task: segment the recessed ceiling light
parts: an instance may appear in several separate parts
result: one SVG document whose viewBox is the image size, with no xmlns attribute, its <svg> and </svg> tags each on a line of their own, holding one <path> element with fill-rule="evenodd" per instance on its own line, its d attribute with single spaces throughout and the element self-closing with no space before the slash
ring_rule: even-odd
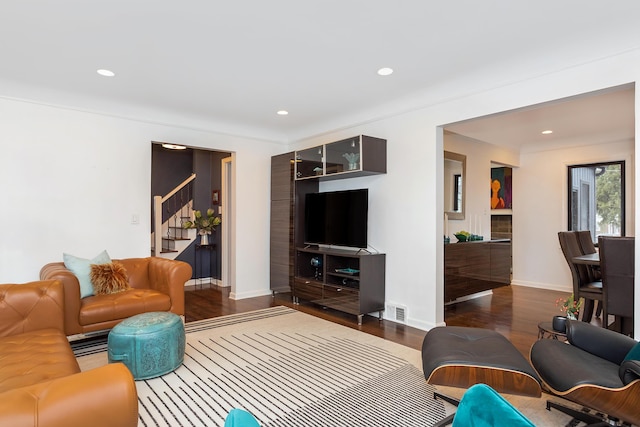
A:
<svg viewBox="0 0 640 427">
<path fill-rule="evenodd" d="M 554 132 L 551 130 L 543 130 L 545 131 L 540 132 L 544 135 L 552 134 Z"/>
<path fill-rule="evenodd" d="M 276 114 L 283 116 L 288 115 L 289 113 L 288 111 L 284 110 L 280 110 L 276 112 L 278 113 Z"/>
<path fill-rule="evenodd" d="M 164 148 L 174 150 L 182 150 L 186 149 L 186 146 L 182 145 L 173 144 L 167 143 L 163 143 L 162 146 Z"/>
<path fill-rule="evenodd" d="M 382 68 L 381 68 L 376 72 L 380 75 L 383 76 L 387 76 L 392 74 L 393 73 L 393 69 L 386 67 Z"/>
<path fill-rule="evenodd" d="M 107 77 L 111 77 L 115 76 L 115 73 L 113 71 L 105 69 L 98 69 L 97 72 L 99 75 Z"/>
</svg>

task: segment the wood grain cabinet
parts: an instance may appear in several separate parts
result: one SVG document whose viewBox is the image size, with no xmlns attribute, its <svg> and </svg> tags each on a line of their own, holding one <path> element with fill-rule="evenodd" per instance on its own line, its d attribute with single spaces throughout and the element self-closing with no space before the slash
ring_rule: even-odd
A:
<svg viewBox="0 0 640 427">
<path fill-rule="evenodd" d="M 378 311 L 380 319 L 384 310 L 385 294 L 385 254 L 374 254 L 344 250 L 319 248 L 297 248 L 296 253 L 296 267 L 294 285 L 292 292 L 295 304 L 301 299 L 307 300 L 319 305 L 355 315 L 358 319 L 358 324 L 362 324 L 362 318 L 364 314 Z"/>
<path fill-rule="evenodd" d="M 294 152 L 271 157 L 271 211 L 270 234 L 270 288 L 273 293 L 290 291 L 293 279 L 294 249 L 294 183 L 293 175 L 294 171 Z"/>
<path fill-rule="evenodd" d="M 503 286 L 509 285 L 511 281 L 511 240 L 492 240 L 490 241 L 479 241 L 449 244 L 445 244 L 445 282 L 444 286 L 445 302 L 449 302 L 461 297 Z"/>
<path fill-rule="evenodd" d="M 363 135 L 354 137 L 294 152 L 273 156 L 271 160 L 271 212 L 270 235 L 270 288 L 273 294 L 291 291 L 295 303 L 301 299 L 356 315 L 360 324 L 364 314 L 378 311 L 381 319 L 385 300 L 385 254 L 371 254 L 365 251 L 332 249 L 323 247 L 306 248 L 304 244 L 305 194 L 319 192 L 319 181 L 342 179 L 386 173 L 386 140 Z M 311 265 L 312 258 L 318 258 L 318 267 Z"/>
<path fill-rule="evenodd" d="M 364 135 L 359 135 L 350 138 L 301 150 L 295 152 L 295 174 L 296 180 L 314 179 L 329 180 L 349 178 L 386 173 L 386 140 Z"/>
</svg>

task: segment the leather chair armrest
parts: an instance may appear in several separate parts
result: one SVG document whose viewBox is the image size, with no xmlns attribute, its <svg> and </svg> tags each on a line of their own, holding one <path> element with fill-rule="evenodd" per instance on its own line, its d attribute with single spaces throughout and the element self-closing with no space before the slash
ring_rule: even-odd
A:
<svg viewBox="0 0 640 427">
<path fill-rule="evenodd" d="M 619 375 L 621 379 L 625 385 L 640 379 L 640 361 L 636 360 L 627 360 L 622 362 L 619 369 Z"/>
<path fill-rule="evenodd" d="M 171 299 L 171 307 L 170 311 L 181 316 L 184 315 L 184 287 L 186 282 L 191 278 L 192 272 L 191 266 L 187 263 L 181 261 L 166 259 L 158 257 L 151 257 L 149 264 L 149 284 L 150 288 L 169 295 Z"/>
<path fill-rule="evenodd" d="M 80 295 L 80 286 L 77 277 L 71 271 L 66 268 L 62 262 L 46 264 L 40 271 L 40 280 L 46 280 L 53 279 L 58 280 L 63 284 L 64 290 L 64 322 L 65 332 L 66 336 L 82 333 L 82 328 L 79 322 L 79 317 L 81 300 Z"/>
<path fill-rule="evenodd" d="M 622 363 L 627 354 L 636 343 L 634 339 L 616 332 L 584 322 L 575 320 L 567 320 L 567 339 L 573 345 L 585 351 L 619 365 Z"/>
<path fill-rule="evenodd" d="M 0 425 L 16 427 L 50 426 L 55 427 L 110 427 L 114 426 L 125 427 L 136 427 L 138 422 L 138 406 L 136 386 L 132 375 L 123 364 L 115 363 L 88 371 L 46 382 L 0 393 Z"/>
<path fill-rule="evenodd" d="M 56 280 L 46 280 L 20 284 L 0 284 L 0 336 L 9 336 L 41 329 L 49 329 L 54 328 L 64 333 L 64 289 L 62 283 Z"/>
</svg>

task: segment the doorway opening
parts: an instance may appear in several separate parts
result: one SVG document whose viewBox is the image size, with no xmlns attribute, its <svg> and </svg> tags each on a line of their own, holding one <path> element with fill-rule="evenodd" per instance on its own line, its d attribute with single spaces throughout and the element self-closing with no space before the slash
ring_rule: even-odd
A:
<svg viewBox="0 0 640 427">
<path fill-rule="evenodd" d="M 205 284 L 225 287 L 234 284 L 228 279 L 234 277 L 225 266 L 233 265 L 233 253 L 230 249 L 232 246 L 233 234 L 230 230 L 234 215 L 231 201 L 233 201 L 233 180 L 226 179 L 233 171 L 232 153 L 213 150 L 180 146 L 178 150 L 163 147 L 163 143 L 152 141 L 151 193 L 152 199 L 152 252 L 157 256 L 183 261 L 190 264 L 193 271 L 192 278 L 186 285 L 201 286 Z M 185 222 L 193 219 L 197 210 L 204 216 L 208 211 L 221 219 L 221 224 L 207 236 L 207 242 L 203 243 L 196 229 L 183 230 Z M 158 198 L 166 199 L 159 212 L 154 206 Z M 158 244 L 161 240 L 161 250 L 157 250 Z"/>
</svg>

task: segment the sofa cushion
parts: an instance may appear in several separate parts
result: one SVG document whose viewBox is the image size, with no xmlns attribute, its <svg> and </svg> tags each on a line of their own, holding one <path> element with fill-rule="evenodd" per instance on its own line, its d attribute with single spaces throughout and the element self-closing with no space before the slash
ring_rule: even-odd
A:
<svg viewBox="0 0 640 427">
<path fill-rule="evenodd" d="M 110 263 L 111 261 L 106 249 L 92 259 L 86 259 L 65 253 L 63 253 L 63 261 L 66 268 L 73 272 L 73 273 L 78 279 L 80 290 L 80 297 L 83 298 L 94 294 L 93 286 L 90 277 L 90 268 L 91 264 L 101 264 Z"/>
<path fill-rule="evenodd" d="M 119 319 L 124 319 L 142 313 L 156 311 L 169 311 L 171 304 L 171 300 L 169 296 L 160 292 L 149 289 L 132 289 L 113 294 L 92 296 L 82 299 L 81 304 L 79 318 L 79 322 L 82 326 L 108 322 Z"/>
<path fill-rule="evenodd" d="M 0 338 L 0 392 L 20 387 L 32 385 L 78 373 L 80 370 L 66 336 L 61 331 L 54 329 L 43 329 Z"/>
<path fill-rule="evenodd" d="M 128 281 L 127 271 L 121 263 L 115 261 L 111 263 L 101 264 L 91 264 L 91 273 L 90 275 L 94 290 L 94 295 L 100 295 L 116 293 L 126 290 L 130 288 Z"/>
</svg>

